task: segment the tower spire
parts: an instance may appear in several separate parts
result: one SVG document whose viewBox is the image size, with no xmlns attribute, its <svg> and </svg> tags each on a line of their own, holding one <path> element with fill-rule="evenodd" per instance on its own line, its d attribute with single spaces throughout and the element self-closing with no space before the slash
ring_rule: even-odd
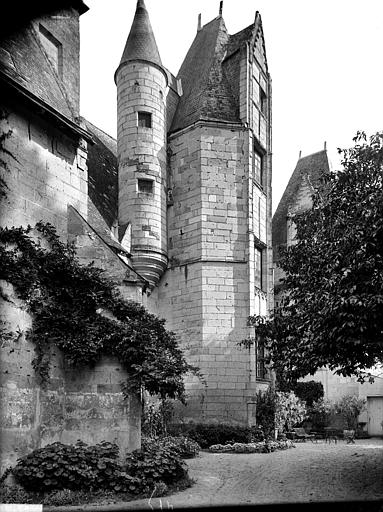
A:
<svg viewBox="0 0 383 512">
<path fill-rule="evenodd" d="M 145 60 L 158 65 L 162 67 L 162 63 L 150 21 L 149 15 L 145 5 L 144 0 L 137 0 L 136 11 L 129 35 L 124 49 L 120 63 L 120 66 L 126 62 L 134 60 Z"/>
</svg>

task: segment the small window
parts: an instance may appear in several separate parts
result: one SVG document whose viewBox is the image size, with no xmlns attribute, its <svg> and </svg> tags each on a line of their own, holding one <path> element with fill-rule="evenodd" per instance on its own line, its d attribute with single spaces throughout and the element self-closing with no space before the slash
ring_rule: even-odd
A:
<svg viewBox="0 0 383 512">
<path fill-rule="evenodd" d="M 62 44 L 41 24 L 39 25 L 40 39 L 43 47 L 46 53 L 48 58 L 52 65 L 55 69 L 59 76 L 62 77 L 63 69 Z"/>
<path fill-rule="evenodd" d="M 260 103 L 260 107 L 262 114 L 266 116 L 267 112 L 267 98 L 266 94 L 262 88 L 260 86 L 260 100 L 259 98 Z"/>
<path fill-rule="evenodd" d="M 257 379 L 270 379 L 270 375 L 266 363 L 267 352 L 262 341 L 258 341 L 257 346 L 256 363 L 257 361 L 256 375 Z"/>
<path fill-rule="evenodd" d="M 138 127 L 152 128 L 152 114 L 147 112 L 138 112 Z"/>
<path fill-rule="evenodd" d="M 143 193 L 153 194 L 153 180 L 147 179 L 138 179 L 138 192 Z"/>
<path fill-rule="evenodd" d="M 253 158 L 254 174 L 254 178 L 257 184 L 263 186 L 264 176 L 264 166 L 265 160 L 262 154 L 261 154 L 255 150 L 254 149 Z"/>
<path fill-rule="evenodd" d="M 266 283 L 265 260 L 265 250 L 255 246 L 254 274 L 255 287 L 265 292 L 266 290 Z"/>
</svg>

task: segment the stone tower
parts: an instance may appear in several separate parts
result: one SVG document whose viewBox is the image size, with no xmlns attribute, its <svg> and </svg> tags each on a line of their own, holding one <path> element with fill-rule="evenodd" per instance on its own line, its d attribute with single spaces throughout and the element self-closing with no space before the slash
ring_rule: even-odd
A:
<svg viewBox="0 0 383 512">
<path fill-rule="evenodd" d="M 115 80 L 117 87 L 117 108 L 118 118 L 117 145 L 119 172 L 118 222 L 120 239 L 123 245 L 129 239 L 132 262 L 136 271 L 148 281 L 152 288 L 156 285 L 167 266 L 166 199 L 166 105 L 165 96 L 167 84 L 167 74 L 162 64 L 144 1 L 138 0 L 134 19 L 119 66 L 115 74 Z"/>
<path fill-rule="evenodd" d="M 120 241 L 131 254 L 131 262 L 136 272 L 150 283 L 150 296 L 143 286 L 142 301 L 148 309 L 166 320 L 166 327 L 176 333 L 187 359 L 202 370 L 206 385 L 191 375 L 186 380 L 188 405 L 179 412 L 185 420 L 254 423 L 255 394 L 270 385 L 270 375 L 265 367 L 263 346 L 248 350 L 238 348 L 238 342 L 252 334 L 247 324 L 249 315 L 267 315 L 272 301 L 271 195 L 271 80 L 269 75 L 261 17 L 256 13 L 254 23 L 236 34 L 229 35 L 223 18 L 221 1 L 218 16 L 203 26 L 199 23 L 195 38 L 176 77 L 162 65 L 144 1 L 138 0 L 135 15 L 119 67 L 115 75 L 118 93 L 119 226 Z"/>
</svg>

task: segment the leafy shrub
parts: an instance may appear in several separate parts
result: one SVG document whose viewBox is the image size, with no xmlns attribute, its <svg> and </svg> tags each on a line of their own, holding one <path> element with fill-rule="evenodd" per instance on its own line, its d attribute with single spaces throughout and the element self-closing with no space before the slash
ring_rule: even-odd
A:
<svg viewBox="0 0 383 512">
<path fill-rule="evenodd" d="M 184 436 L 168 436 L 161 439 L 161 443 L 165 445 L 168 448 L 179 454 L 180 458 L 192 458 L 197 456 L 199 452 L 200 448 L 199 444 L 193 440 L 188 438 Z"/>
<path fill-rule="evenodd" d="M 357 426 L 357 421 L 359 415 L 365 407 L 366 403 L 366 400 L 352 395 L 344 396 L 335 404 L 335 409 L 337 413 L 341 415 L 347 428 L 356 430 Z"/>
<path fill-rule="evenodd" d="M 305 402 L 308 407 L 312 406 L 313 402 L 315 402 L 323 398 L 324 394 L 323 386 L 321 382 L 311 381 L 306 382 L 298 382 L 293 386 L 292 390 L 299 399 Z"/>
<path fill-rule="evenodd" d="M 19 460 L 13 471 L 16 480 L 27 490 L 46 491 L 64 489 L 89 489 L 96 488 L 112 489 L 116 491 L 139 492 L 141 488 L 141 482 L 125 473 L 118 462 L 118 449 L 117 445 L 105 442 L 92 446 L 79 442 L 75 445 L 67 445 L 57 442 L 37 450 Z"/>
<path fill-rule="evenodd" d="M 309 417 L 312 423 L 312 427 L 316 430 L 320 430 L 329 425 L 331 417 L 334 411 L 334 404 L 330 400 L 322 398 L 312 404 L 308 411 Z"/>
<path fill-rule="evenodd" d="M 292 392 L 276 392 L 276 399 L 275 422 L 276 428 L 282 432 L 286 427 L 289 431 L 293 426 L 301 424 L 303 420 L 307 417 L 307 412 L 305 404 Z"/>
<path fill-rule="evenodd" d="M 144 401 L 142 416 L 142 425 L 141 427 L 143 436 L 154 438 L 166 435 L 167 433 L 167 427 L 173 416 L 174 410 L 172 402 L 166 398 L 155 402 L 148 400 Z"/>
<path fill-rule="evenodd" d="M 256 420 L 257 424 L 261 426 L 266 438 L 270 438 L 274 436 L 275 424 L 276 398 L 275 391 L 271 388 L 269 388 L 265 391 L 259 391 L 256 396 Z"/>
<path fill-rule="evenodd" d="M 190 423 L 186 424 L 173 424 L 168 426 L 168 433 L 173 436 L 185 436 L 197 442 L 202 449 L 206 449 L 215 444 L 226 444 L 234 442 L 239 442 L 246 443 L 255 440 L 260 440 L 264 438 L 264 432 L 258 427 L 248 427 L 225 424 L 209 424 Z"/>
<path fill-rule="evenodd" d="M 20 503 L 26 504 L 40 502 L 36 498 L 35 493 L 31 494 L 24 489 L 20 485 L 14 486 L 2 485 L 0 488 L 0 503 L 7 504 L 22 504 Z"/>
<path fill-rule="evenodd" d="M 137 479 L 141 482 L 145 492 L 159 482 L 163 482 L 166 484 L 171 484 L 187 476 L 186 466 L 180 457 L 179 454 L 157 440 L 147 440 L 143 440 L 142 448 L 127 455 L 125 469 L 128 475 Z"/>
<path fill-rule="evenodd" d="M 241 453 L 269 453 L 278 450 L 282 450 L 294 447 L 294 444 L 290 441 L 262 441 L 264 442 L 250 443 L 235 443 L 231 445 L 223 445 L 219 444 L 211 446 L 208 451 L 217 452 L 221 452 L 226 453 L 230 452 Z"/>
</svg>

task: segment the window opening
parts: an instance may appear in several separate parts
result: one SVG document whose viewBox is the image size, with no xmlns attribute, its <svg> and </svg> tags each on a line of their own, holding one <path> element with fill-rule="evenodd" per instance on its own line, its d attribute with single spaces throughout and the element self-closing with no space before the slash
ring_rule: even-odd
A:
<svg viewBox="0 0 383 512">
<path fill-rule="evenodd" d="M 138 179 L 138 192 L 143 193 L 148 193 L 152 194 L 153 192 L 153 180 L 147 179 Z"/>
<path fill-rule="evenodd" d="M 41 24 L 39 24 L 40 39 L 48 58 L 55 70 L 62 79 L 63 69 L 62 44 Z"/>
<path fill-rule="evenodd" d="M 138 112 L 138 126 L 140 127 L 151 128 L 152 126 L 152 114 L 148 112 Z"/>
</svg>

